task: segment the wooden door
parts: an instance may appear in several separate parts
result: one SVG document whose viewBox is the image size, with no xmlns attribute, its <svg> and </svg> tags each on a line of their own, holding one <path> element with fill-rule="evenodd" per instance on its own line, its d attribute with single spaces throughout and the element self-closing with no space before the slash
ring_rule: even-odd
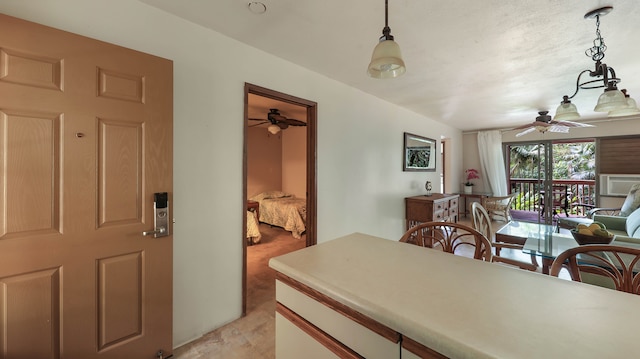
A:
<svg viewBox="0 0 640 359">
<path fill-rule="evenodd" d="M 141 233 L 153 228 L 153 193 L 172 192 L 172 62 L 164 59 L 6 16 L 0 16 L 0 358 L 154 358 L 159 349 L 170 355 L 172 343 L 172 236 L 154 238 Z"/>
</svg>

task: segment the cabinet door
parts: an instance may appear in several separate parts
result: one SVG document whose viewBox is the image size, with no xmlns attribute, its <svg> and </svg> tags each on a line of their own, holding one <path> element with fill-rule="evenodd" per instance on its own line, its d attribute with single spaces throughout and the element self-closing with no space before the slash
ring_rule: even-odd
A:
<svg viewBox="0 0 640 359">
<path fill-rule="evenodd" d="M 324 345 L 316 338 L 308 334 L 302 329 L 279 313 L 276 313 L 275 321 L 276 323 L 276 358 L 281 359 L 297 359 L 301 358 L 310 359 L 337 359 L 341 358 Z"/>
</svg>

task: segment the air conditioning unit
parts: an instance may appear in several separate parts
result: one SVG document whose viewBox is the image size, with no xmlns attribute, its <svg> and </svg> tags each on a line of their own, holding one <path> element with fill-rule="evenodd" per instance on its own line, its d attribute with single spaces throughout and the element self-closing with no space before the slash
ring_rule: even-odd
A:
<svg viewBox="0 0 640 359">
<path fill-rule="evenodd" d="M 600 174 L 600 195 L 605 196 L 626 196 L 629 192 L 630 188 L 635 184 L 640 182 L 640 174 Z"/>
</svg>

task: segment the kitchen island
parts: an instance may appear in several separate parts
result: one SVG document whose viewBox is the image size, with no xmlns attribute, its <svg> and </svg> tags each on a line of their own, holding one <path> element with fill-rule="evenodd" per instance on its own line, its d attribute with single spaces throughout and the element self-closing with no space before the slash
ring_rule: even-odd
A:
<svg viewBox="0 0 640 359">
<path fill-rule="evenodd" d="M 573 282 L 532 272 L 453 255 L 435 250 L 358 233 L 336 239 L 271 259 L 269 264 L 276 272 L 276 355 L 277 359 L 296 358 L 517 358 L 576 358 L 637 357 L 640 350 L 636 329 L 640 320 L 640 296 L 628 294 L 586 284 Z"/>
</svg>

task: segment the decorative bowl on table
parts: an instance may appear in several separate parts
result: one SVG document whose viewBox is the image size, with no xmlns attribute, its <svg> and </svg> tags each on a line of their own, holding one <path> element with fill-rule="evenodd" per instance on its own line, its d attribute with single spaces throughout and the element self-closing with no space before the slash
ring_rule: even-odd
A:
<svg viewBox="0 0 640 359">
<path fill-rule="evenodd" d="M 606 230 L 606 228 L 603 224 L 598 222 L 595 222 L 588 226 L 580 224 L 574 229 L 570 231 L 576 241 L 579 245 L 596 244 L 608 244 L 612 242 L 614 235 Z"/>
</svg>

